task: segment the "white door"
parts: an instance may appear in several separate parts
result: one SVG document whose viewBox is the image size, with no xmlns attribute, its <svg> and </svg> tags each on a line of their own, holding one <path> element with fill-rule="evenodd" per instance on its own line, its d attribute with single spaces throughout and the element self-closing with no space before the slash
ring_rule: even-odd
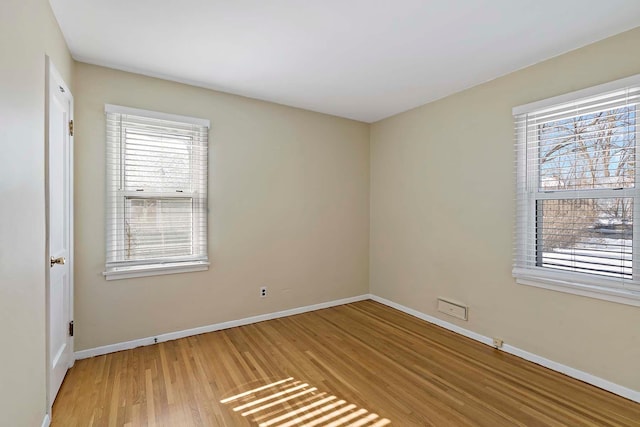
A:
<svg viewBox="0 0 640 427">
<path fill-rule="evenodd" d="M 46 117 L 48 142 L 48 233 L 50 259 L 48 261 L 50 269 L 47 297 L 48 305 L 48 342 L 49 404 L 52 405 L 67 371 L 73 364 L 73 342 L 71 325 L 73 309 L 73 260 L 72 217 L 73 195 L 72 179 L 73 157 L 72 132 L 73 104 L 72 94 L 47 57 L 48 100 Z"/>
</svg>

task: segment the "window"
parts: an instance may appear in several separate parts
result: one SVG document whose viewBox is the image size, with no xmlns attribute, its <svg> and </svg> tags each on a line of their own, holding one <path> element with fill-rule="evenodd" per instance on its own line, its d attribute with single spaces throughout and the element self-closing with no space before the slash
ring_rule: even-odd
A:
<svg viewBox="0 0 640 427">
<path fill-rule="evenodd" d="M 640 90 L 640 75 L 578 92 L 514 108 L 516 140 L 516 179 L 517 183 L 515 244 L 513 273 L 519 283 L 537 286 L 640 306 L 640 166 L 637 162 Z"/>
<path fill-rule="evenodd" d="M 110 105 L 106 105 L 106 167 L 107 173 L 106 206 L 106 274 L 107 280 L 142 276 L 204 270 L 208 268 L 207 243 L 207 154 L 209 121 Z"/>
</svg>

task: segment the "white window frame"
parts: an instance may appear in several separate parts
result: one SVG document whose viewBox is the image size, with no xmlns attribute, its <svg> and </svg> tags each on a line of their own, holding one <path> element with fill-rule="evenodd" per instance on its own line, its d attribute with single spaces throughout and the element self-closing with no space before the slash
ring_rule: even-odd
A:
<svg viewBox="0 0 640 427">
<path fill-rule="evenodd" d="M 640 132 L 640 105 L 636 105 L 636 163 L 634 188 L 617 190 L 605 189 L 564 192 L 560 191 L 540 192 L 538 186 L 538 166 L 537 159 L 527 158 L 526 152 L 530 149 L 537 149 L 537 139 L 535 135 L 527 135 L 526 127 L 517 130 L 516 144 L 527 144 L 526 149 L 517 150 L 516 169 L 516 191 L 523 199 L 515 201 L 526 205 L 515 207 L 519 209 L 523 208 L 526 212 L 521 221 L 516 214 L 515 257 L 524 256 L 529 260 L 533 260 L 531 250 L 535 251 L 536 225 L 536 200 L 564 199 L 593 197 L 596 193 L 598 198 L 612 197 L 617 198 L 633 198 L 633 280 L 623 283 L 618 279 L 611 279 L 601 276 L 577 272 L 563 271 L 529 264 L 522 266 L 526 262 L 517 260 L 512 273 L 518 284 L 526 285 L 630 305 L 640 306 Z M 516 107 L 512 111 L 514 117 L 559 105 L 568 103 L 640 85 L 640 74 L 634 76 Z"/>
<path fill-rule="evenodd" d="M 113 280 L 208 270 L 210 264 L 206 255 L 195 259 L 188 257 L 167 257 L 137 261 L 127 261 L 107 262 L 104 274 L 106 280 Z M 125 242 L 125 227 L 123 221 L 113 221 L 108 217 L 124 218 L 125 202 L 127 198 L 153 199 L 161 198 L 165 199 L 172 198 L 190 198 L 194 201 L 198 196 L 197 191 L 175 193 L 163 192 L 148 192 L 140 193 L 135 191 L 125 190 L 122 184 L 116 188 L 107 188 L 107 197 L 115 193 L 117 198 L 122 201 L 111 208 L 112 212 L 106 212 L 106 235 L 117 235 L 115 246 L 116 251 L 123 251 Z M 210 120 L 115 105 L 105 104 L 105 115 L 109 113 L 116 113 L 177 122 L 210 128 Z M 115 182 L 122 182 L 122 166 L 121 161 L 114 167 L 108 164 L 106 166 L 107 186 L 113 186 Z M 200 236 L 200 223 L 194 215 L 193 225 L 194 229 L 194 236 Z M 204 223 L 207 228 L 207 203 L 208 197 L 205 193 L 205 206 L 200 214 L 204 216 Z M 207 243 L 193 242 L 194 245 L 200 244 L 205 254 L 207 249 Z"/>
</svg>

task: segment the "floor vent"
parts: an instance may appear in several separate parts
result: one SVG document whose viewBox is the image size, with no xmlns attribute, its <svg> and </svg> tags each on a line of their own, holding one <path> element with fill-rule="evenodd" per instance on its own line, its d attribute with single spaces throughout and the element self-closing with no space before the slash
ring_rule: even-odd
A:
<svg viewBox="0 0 640 427">
<path fill-rule="evenodd" d="M 468 308 L 466 305 L 441 298 L 438 298 L 437 303 L 437 310 L 448 315 L 464 320 L 468 320 Z"/>
</svg>

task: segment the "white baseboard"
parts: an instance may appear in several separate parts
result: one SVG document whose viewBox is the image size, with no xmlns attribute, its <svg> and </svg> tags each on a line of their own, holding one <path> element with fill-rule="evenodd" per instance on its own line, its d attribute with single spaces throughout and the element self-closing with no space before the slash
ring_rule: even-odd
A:
<svg viewBox="0 0 640 427">
<path fill-rule="evenodd" d="M 521 358 L 582 381 L 631 400 L 640 403 L 640 391 L 633 390 L 577 369 L 562 364 L 507 344 L 504 344 L 501 350 Z M 371 299 L 380 303 L 411 315 L 418 318 L 437 325 L 490 346 L 493 346 L 493 340 L 486 336 L 479 334 L 438 318 L 426 314 L 378 296 L 374 295 L 370 295 Z"/>
<path fill-rule="evenodd" d="M 45 414 L 43 421 L 41 425 L 41 427 L 49 427 L 51 422 L 50 416 L 49 414 Z"/>
<path fill-rule="evenodd" d="M 640 403 L 640 392 L 620 385 L 588 373 L 554 361 L 545 358 L 513 346 L 506 344 L 500 349 L 506 352 L 550 369 L 595 386 L 633 401 Z"/>
<path fill-rule="evenodd" d="M 386 299 L 372 294 L 366 294 L 358 296 L 342 299 L 261 315 L 199 327 L 191 329 L 163 334 L 156 336 L 118 343 L 75 352 L 75 359 L 82 359 L 153 344 L 220 330 L 289 316 L 369 299 L 373 300 L 418 318 L 490 346 L 493 346 L 493 340 L 489 337 L 477 333 Z M 501 350 L 521 358 L 532 362 L 603 389 L 636 402 L 640 403 L 640 391 L 633 390 L 585 372 L 542 357 L 505 343 Z M 45 415 L 42 426 L 48 427 L 50 422 L 49 415 Z"/>
<path fill-rule="evenodd" d="M 369 293 L 363 295 L 326 302 L 292 309 L 224 322 L 185 330 L 162 334 L 155 336 L 88 349 L 75 352 L 75 359 L 78 360 L 134 348 L 196 335 L 260 322 L 294 315 L 360 301 L 370 299 Z"/>
<path fill-rule="evenodd" d="M 451 323 L 435 317 L 431 316 L 410 308 L 375 295 L 371 294 L 370 298 L 375 301 L 393 308 L 413 316 L 457 333 L 490 346 L 493 346 L 493 340 L 490 338 L 463 328 Z"/>
</svg>

